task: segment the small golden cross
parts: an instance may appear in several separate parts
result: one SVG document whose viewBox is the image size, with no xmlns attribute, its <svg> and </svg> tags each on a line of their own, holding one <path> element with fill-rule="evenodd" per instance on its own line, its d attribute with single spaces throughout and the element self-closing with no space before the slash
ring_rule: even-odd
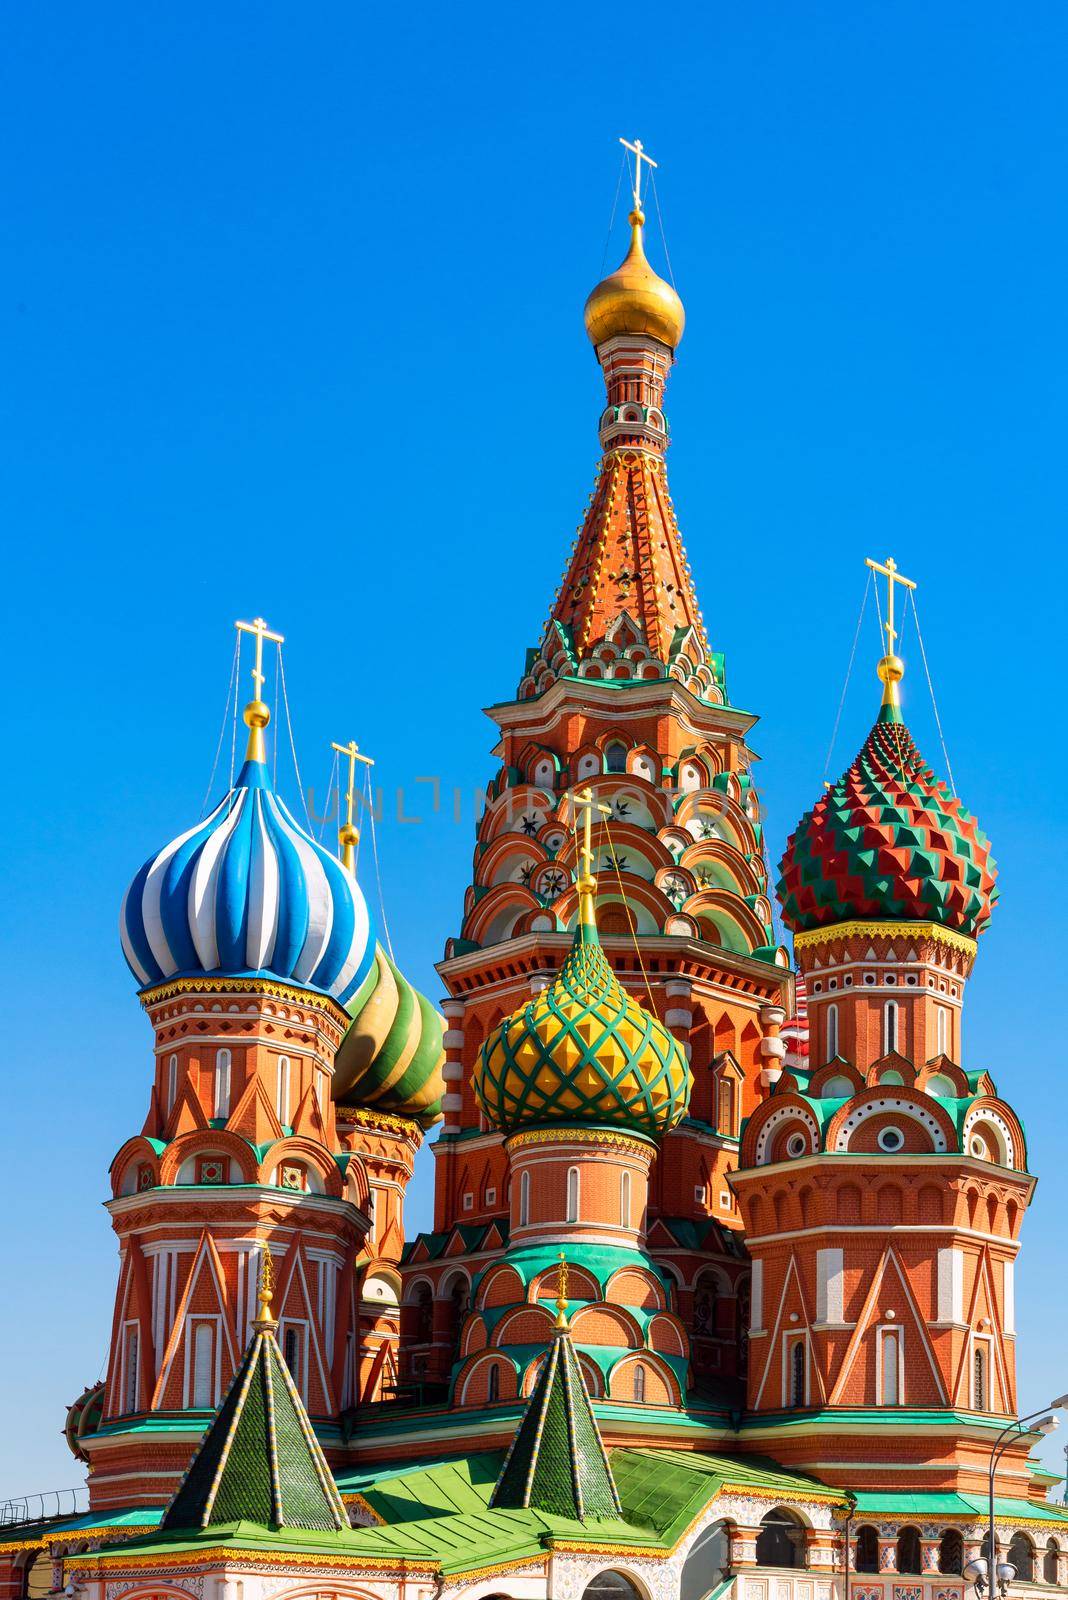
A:
<svg viewBox="0 0 1068 1600">
<path fill-rule="evenodd" d="M 656 168 L 658 164 L 646 154 L 641 139 L 636 139 L 632 142 L 620 137 L 620 143 L 635 156 L 635 166 L 633 190 L 634 209 L 641 211 L 641 193 L 642 165 L 643 161 L 651 168 Z"/>
<path fill-rule="evenodd" d="M 591 840 L 593 815 L 595 811 L 605 816 L 611 815 L 611 807 L 596 800 L 591 789 L 587 788 L 573 796 L 575 815 L 576 835 L 581 817 L 583 831 L 583 842 L 579 849 L 579 858 L 581 865 L 579 888 L 586 882 L 591 892 L 595 885 L 592 874 L 593 853 Z"/>
<path fill-rule="evenodd" d="M 887 620 L 884 625 L 887 636 L 887 654 L 891 656 L 895 654 L 894 645 L 897 635 L 894 626 L 895 604 L 895 585 L 899 584 L 909 590 L 914 590 L 917 586 L 915 582 L 900 575 L 895 561 L 889 557 L 884 565 L 871 558 L 865 558 L 865 564 L 875 572 L 887 577 Z"/>
<path fill-rule="evenodd" d="M 253 634 L 256 642 L 255 664 L 253 670 L 255 688 L 254 695 L 257 700 L 262 700 L 262 689 L 265 679 L 262 667 L 263 644 L 265 639 L 282 645 L 285 637 L 269 630 L 265 620 L 259 616 L 251 623 L 238 621 L 234 624 L 238 631 Z"/>
<path fill-rule="evenodd" d="M 355 871 L 355 846 L 358 841 L 359 833 L 355 827 L 353 819 L 355 799 L 355 773 L 356 763 L 360 762 L 369 767 L 374 765 L 374 760 L 360 753 L 355 742 L 351 741 L 345 746 L 334 741 L 331 747 L 341 755 L 348 756 L 348 788 L 346 796 L 347 814 L 346 823 L 339 830 L 338 838 L 342 848 L 342 863 L 349 872 Z"/>
</svg>

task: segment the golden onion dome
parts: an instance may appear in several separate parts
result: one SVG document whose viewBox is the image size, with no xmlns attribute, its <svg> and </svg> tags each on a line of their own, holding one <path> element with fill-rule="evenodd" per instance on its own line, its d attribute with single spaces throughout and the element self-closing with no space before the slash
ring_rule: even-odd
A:
<svg viewBox="0 0 1068 1600">
<path fill-rule="evenodd" d="M 584 312 L 586 330 L 595 348 L 617 334 L 644 334 L 657 339 L 674 349 L 680 343 L 685 323 L 685 313 L 681 300 L 673 287 L 654 272 L 644 253 L 642 233 L 645 215 L 637 209 L 630 213 L 632 240 L 627 256 L 618 269 L 595 286 L 587 299 Z"/>
</svg>

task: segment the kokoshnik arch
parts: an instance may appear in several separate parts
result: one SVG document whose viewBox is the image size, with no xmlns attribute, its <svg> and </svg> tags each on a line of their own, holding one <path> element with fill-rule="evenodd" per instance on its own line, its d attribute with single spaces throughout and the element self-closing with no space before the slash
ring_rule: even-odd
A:
<svg viewBox="0 0 1068 1600">
<path fill-rule="evenodd" d="M 646 257 L 640 183 L 649 158 L 636 141 L 630 250 L 586 300 L 585 325 L 606 383 L 597 478 L 539 641 L 527 654 L 513 697 L 492 706 L 498 764 L 477 831 L 470 883 L 440 964 L 441 1011 L 414 990 L 380 940 L 355 875 L 355 743 L 335 746 L 348 763 L 348 806 L 336 856 L 311 837 L 270 782 L 263 657 L 281 641 L 257 618 L 246 759 L 228 794 L 139 868 L 121 905 L 121 943 L 154 1037 L 146 1112 L 110 1168 L 119 1261 L 108 1371 L 69 1408 L 65 1435 L 88 1474 L 89 1513 L 0 1528 L 0 1600 L 67 1590 L 91 1600 L 301 1600 L 304 1596 L 644 1600 L 959 1600 L 964 1562 L 980 1553 L 989 1448 L 1017 1408 L 1014 1284 L 1021 1229 L 1033 1187 L 1021 1121 L 961 1032 L 965 988 L 998 892 L 988 843 L 974 818 L 920 755 L 903 719 L 891 609 L 877 718 L 850 767 L 799 822 L 773 879 L 751 777 L 753 716 L 736 705 L 696 596 L 667 481 L 666 385 L 684 329 L 683 303 Z M 1051 1595 L 1068 1583 L 1068 1523 L 1022 1429 L 999 1457 L 994 1519 L 1021 1582 Z M 407 1237 L 402 1208 L 417 1149 L 434 1126 L 434 1229 Z M 793 959 L 773 934 L 772 894 L 793 937 Z M 878 562 L 892 598 L 903 577 Z"/>
</svg>

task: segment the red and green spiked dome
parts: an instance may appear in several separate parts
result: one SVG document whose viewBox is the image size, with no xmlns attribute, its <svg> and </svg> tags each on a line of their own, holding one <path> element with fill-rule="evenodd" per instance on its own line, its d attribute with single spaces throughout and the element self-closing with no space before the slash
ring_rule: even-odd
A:
<svg viewBox="0 0 1068 1600">
<path fill-rule="evenodd" d="M 657 1139 L 680 1121 L 687 1111 L 692 1079 L 682 1047 L 658 1019 L 632 998 L 617 980 L 601 946 L 591 911 L 579 921 L 571 951 L 553 984 L 514 1012 L 485 1040 L 474 1076 L 474 1092 L 489 1121 L 505 1134 L 523 1128 L 568 1125 L 605 1125 Z"/>
<path fill-rule="evenodd" d="M 785 923 L 795 933 L 854 920 L 918 921 L 935 923 L 974 939 L 986 927 L 997 895 L 995 865 L 987 839 L 974 818 L 925 763 L 902 720 L 898 705 L 884 703 L 879 717 L 853 764 L 802 819 L 788 843 L 780 868 L 778 891 Z"/>
</svg>

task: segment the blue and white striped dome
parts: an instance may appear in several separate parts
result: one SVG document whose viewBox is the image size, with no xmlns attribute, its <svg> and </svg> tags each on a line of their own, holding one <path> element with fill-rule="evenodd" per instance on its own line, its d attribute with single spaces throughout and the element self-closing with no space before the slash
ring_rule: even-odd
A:
<svg viewBox="0 0 1068 1600">
<path fill-rule="evenodd" d="M 263 761 L 247 759 L 232 790 L 205 820 L 178 837 L 144 864 L 127 890 L 119 917 L 124 957 L 142 988 L 151 987 L 177 977 L 268 977 L 330 995 L 343 1006 L 367 976 L 375 957 L 376 933 L 359 887 L 343 866 L 304 831 L 272 789 Z"/>
</svg>

